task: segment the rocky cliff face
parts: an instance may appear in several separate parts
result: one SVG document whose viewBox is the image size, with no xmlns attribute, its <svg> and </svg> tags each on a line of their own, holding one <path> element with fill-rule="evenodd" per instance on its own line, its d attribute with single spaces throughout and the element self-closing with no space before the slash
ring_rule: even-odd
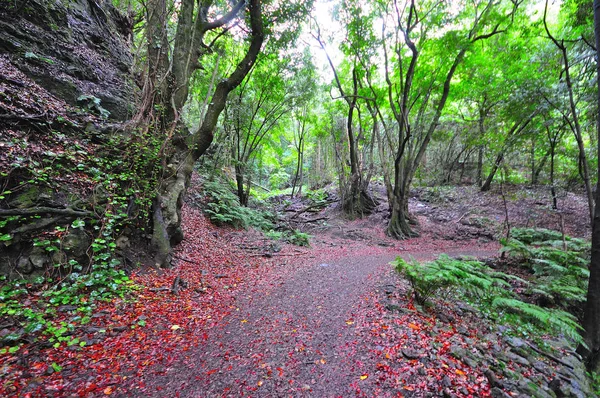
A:
<svg viewBox="0 0 600 398">
<path fill-rule="evenodd" d="M 109 112 L 104 115 L 116 120 L 125 120 L 133 112 L 133 85 L 131 79 L 132 56 L 129 49 L 131 22 L 123 16 L 106 0 L 1 0 L 0 5 L 0 52 L 8 55 L 9 62 L 49 92 L 73 106 L 93 106 L 99 112 L 103 109 Z"/>
<path fill-rule="evenodd" d="M 130 168 L 123 160 L 124 148 L 115 148 L 114 133 L 134 112 L 135 86 L 131 77 L 132 59 L 129 44 L 131 24 L 106 0 L 0 0 L 0 274 L 15 278 L 32 278 L 54 272 L 66 273 L 73 270 L 72 264 L 83 266 L 90 263 L 93 252 L 90 246 L 106 222 L 111 194 L 119 194 L 119 186 L 107 179 L 115 167 Z"/>
</svg>

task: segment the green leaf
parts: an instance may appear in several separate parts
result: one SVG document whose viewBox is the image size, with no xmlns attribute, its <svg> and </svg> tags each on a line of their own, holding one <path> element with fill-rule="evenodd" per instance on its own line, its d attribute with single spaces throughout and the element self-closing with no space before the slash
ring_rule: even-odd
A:
<svg viewBox="0 0 600 398">
<path fill-rule="evenodd" d="M 78 219 L 74 221 L 73 221 L 71 225 L 74 228 L 80 228 L 85 226 L 85 221 L 81 220 L 82 219 Z"/>
<path fill-rule="evenodd" d="M 12 239 L 12 235 L 10 234 L 4 234 L 0 235 L 0 242 L 5 241 L 10 241 Z"/>
</svg>

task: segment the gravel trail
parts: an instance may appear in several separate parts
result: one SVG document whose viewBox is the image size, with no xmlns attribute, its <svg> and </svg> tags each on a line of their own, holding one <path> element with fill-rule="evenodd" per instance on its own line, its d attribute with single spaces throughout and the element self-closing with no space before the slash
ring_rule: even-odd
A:
<svg viewBox="0 0 600 398">
<path fill-rule="evenodd" d="M 374 360 L 369 356 L 369 348 L 363 344 L 355 330 L 354 319 L 358 312 L 365 310 L 362 302 L 368 294 L 390 284 L 398 285 L 406 283 L 391 272 L 390 263 L 397 255 L 390 250 L 386 253 L 367 255 L 350 252 L 343 257 L 328 261 L 317 258 L 307 260 L 295 270 L 266 287 L 255 287 L 242 292 L 236 298 L 236 304 L 223 324 L 213 328 L 205 344 L 186 353 L 186 357 L 165 371 L 163 375 L 147 380 L 148 394 L 159 397 L 176 392 L 183 397 L 255 396 L 260 397 L 299 396 L 330 397 L 355 395 L 357 379 L 361 381 L 361 391 L 375 391 L 375 382 L 361 375 L 360 369 Z M 435 258 L 443 251 L 402 251 L 402 257 L 423 260 Z M 450 255 L 469 255 L 482 256 L 495 254 L 488 250 L 466 249 L 443 250 Z"/>
</svg>

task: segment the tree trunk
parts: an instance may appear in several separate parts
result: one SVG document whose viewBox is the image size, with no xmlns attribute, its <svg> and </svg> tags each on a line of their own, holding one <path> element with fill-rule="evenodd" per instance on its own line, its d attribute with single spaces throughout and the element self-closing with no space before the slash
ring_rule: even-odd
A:
<svg viewBox="0 0 600 398">
<path fill-rule="evenodd" d="M 165 267 L 170 265 L 171 255 L 171 248 L 183 239 L 181 227 L 181 210 L 185 193 L 189 184 L 195 161 L 199 159 L 212 143 L 214 129 L 224 108 L 228 94 L 240 84 L 251 69 L 261 49 L 264 38 L 261 4 L 260 0 L 250 0 L 247 6 L 250 18 L 250 44 L 245 54 L 229 77 L 221 80 L 217 85 L 201 125 L 192 135 L 184 134 L 185 128 L 177 123 L 177 115 L 187 98 L 187 87 L 181 88 L 185 83 L 190 83 L 180 77 L 177 92 L 173 94 L 168 103 L 175 106 L 168 106 L 175 114 L 175 118 L 166 137 L 166 146 L 163 157 L 163 176 L 159 184 L 153 208 L 153 226 L 152 245 L 155 250 L 155 266 Z M 195 62 L 199 56 L 198 50 L 201 46 L 195 41 L 200 39 L 195 35 L 189 43 L 182 42 L 186 28 L 191 22 L 192 12 L 187 13 L 183 6 L 190 6 L 193 2 L 183 1 L 175 44 L 173 67 L 189 78 L 194 68 L 178 63 L 191 59 Z M 241 1 L 229 13 L 211 26 L 222 26 L 227 16 L 232 17 L 247 3 Z M 207 31 L 209 25 L 203 25 L 201 32 Z M 176 132 L 176 128 L 180 129 L 172 137 L 170 132 Z M 167 75 L 165 81 L 173 80 Z M 180 53 L 185 50 L 185 56 Z M 198 44 L 196 49 L 193 44 Z"/>
<path fill-rule="evenodd" d="M 419 234 L 412 230 L 408 222 L 410 218 L 408 211 L 408 195 L 395 195 L 391 205 L 391 215 L 386 234 L 396 239 L 405 239 L 419 236 Z"/>
<path fill-rule="evenodd" d="M 497 156 L 492 167 L 492 169 L 488 175 L 485 182 L 484 183 L 481 187 L 481 191 L 484 192 L 489 191 L 491 187 L 491 184 L 499 167 L 502 162 L 504 158 L 504 148 Z"/>
<path fill-rule="evenodd" d="M 532 177 L 532 185 L 537 185 L 539 182 L 539 177 L 547 162 L 550 156 L 550 151 L 548 151 L 544 156 L 537 166 L 535 168 Z"/>
<path fill-rule="evenodd" d="M 485 182 L 481 187 L 481 192 L 489 191 L 494 177 L 500 165 L 504 159 L 505 154 L 508 149 L 512 143 L 513 137 L 521 133 L 525 128 L 533 119 L 539 113 L 535 110 L 532 114 L 527 117 L 524 121 L 520 121 L 516 122 L 508 133 L 502 148 L 496 157 L 496 159 L 492 167 L 492 169 Z"/>
<path fill-rule="evenodd" d="M 302 195 L 302 189 L 304 181 L 303 165 L 304 161 L 304 143 L 302 143 L 301 156 L 300 156 L 299 181 L 298 196 L 301 197 Z"/>
<path fill-rule="evenodd" d="M 551 144 L 550 155 L 550 176 L 551 192 L 553 205 L 552 209 L 556 210 L 558 209 L 557 204 L 557 196 L 555 186 L 554 176 L 555 164 L 555 149 L 556 143 Z"/>
<path fill-rule="evenodd" d="M 236 164 L 235 169 L 235 174 L 237 193 L 238 198 L 242 206 L 247 206 L 248 200 L 245 190 L 244 183 L 244 170 L 242 166 Z"/>
<path fill-rule="evenodd" d="M 368 184 L 364 184 L 363 177 L 363 171 L 359 159 L 357 138 L 354 133 L 353 128 L 353 114 L 357 106 L 358 90 L 358 78 L 356 68 L 353 68 L 353 93 L 351 99 L 348 100 L 349 109 L 347 119 L 347 130 L 349 146 L 350 170 L 350 177 L 349 186 L 345 188 L 347 191 L 343 205 L 343 209 L 350 218 L 361 217 L 371 213 L 376 206 L 374 201 L 370 196 L 368 192 Z"/>
<path fill-rule="evenodd" d="M 478 150 L 477 165 L 476 177 L 477 187 L 481 187 L 482 183 L 483 163 L 483 155 L 484 149 L 483 151 L 483 146 L 479 146 Z"/>
<path fill-rule="evenodd" d="M 578 352 L 583 355 L 587 362 L 588 369 L 595 372 L 599 372 L 600 356 L 600 249 L 600 206 L 595 206 L 594 215 L 592 226 L 592 245 L 589 282 L 583 322 L 584 334 L 584 340 L 588 347 L 579 346 Z M 596 105 L 600 108 L 600 60 L 600 17 L 600 0 L 594 0 L 593 4 L 594 12 L 595 40 L 596 44 L 597 92 Z M 600 113 L 596 112 L 596 129 L 598 150 L 600 154 Z M 600 163 L 599 161 L 597 172 L 599 178 L 596 190 L 596 203 L 600 202 Z"/>
<path fill-rule="evenodd" d="M 572 119 L 572 123 L 566 116 L 564 116 L 573 131 L 578 146 L 579 154 L 579 171 L 584 183 L 588 202 L 590 221 L 593 225 L 595 211 L 594 210 L 594 196 L 592 191 L 590 175 L 585 148 L 582 131 L 573 92 L 573 85 L 570 74 L 570 65 L 567 50 L 564 39 L 558 41 L 549 31 L 546 20 L 547 3 L 543 20 L 547 35 L 558 49 L 561 51 L 564 67 L 564 75 L 568 94 L 570 111 Z"/>
</svg>

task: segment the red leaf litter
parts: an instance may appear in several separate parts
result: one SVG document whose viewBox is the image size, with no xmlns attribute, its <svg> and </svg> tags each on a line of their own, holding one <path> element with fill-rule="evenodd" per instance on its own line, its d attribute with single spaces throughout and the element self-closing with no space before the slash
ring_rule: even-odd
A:
<svg viewBox="0 0 600 398">
<path fill-rule="evenodd" d="M 182 216 L 187 237 L 175 252 L 175 267 L 167 270 L 142 270 L 131 277 L 140 288 L 134 299 L 121 299 L 100 305 L 91 322 L 76 329 L 73 334 L 88 345 L 53 348 L 41 341 L 23 346 L 17 353 L 0 355 L 0 396 L 38 397 L 139 396 L 421 396 L 425 391 L 437 395 L 447 388 L 456 396 L 489 396 L 490 388 L 480 369 L 471 369 L 448 353 L 448 341 L 468 347 L 463 335 L 458 334 L 453 326 L 440 331 L 432 339 L 427 332 L 436 324 L 434 319 L 415 310 L 406 300 L 406 290 L 397 289 L 398 300 L 404 300 L 407 313 L 393 317 L 387 312 L 381 287 L 386 283 L 404 285 L 387 264 L 399 253 L 425 253 L 420 257 L 433 257 L 452 248 L 424 238 L 381 247 L 358 242 L 335 241 L 325 237 L 314 238 L 312 249 L 286 245 L 270 259 L 241 250 L 247 232 L 213 227 L 197 208 L 185 205 Z M 177 295 L 170 293 L 176 277 L 185 282 Z M 414 358 L 406 358 L 402 351 L 408 348 L 420 351 Z M 480 249 L 490 251 L 496 248 L 491 246 Z"/>
</svg>

